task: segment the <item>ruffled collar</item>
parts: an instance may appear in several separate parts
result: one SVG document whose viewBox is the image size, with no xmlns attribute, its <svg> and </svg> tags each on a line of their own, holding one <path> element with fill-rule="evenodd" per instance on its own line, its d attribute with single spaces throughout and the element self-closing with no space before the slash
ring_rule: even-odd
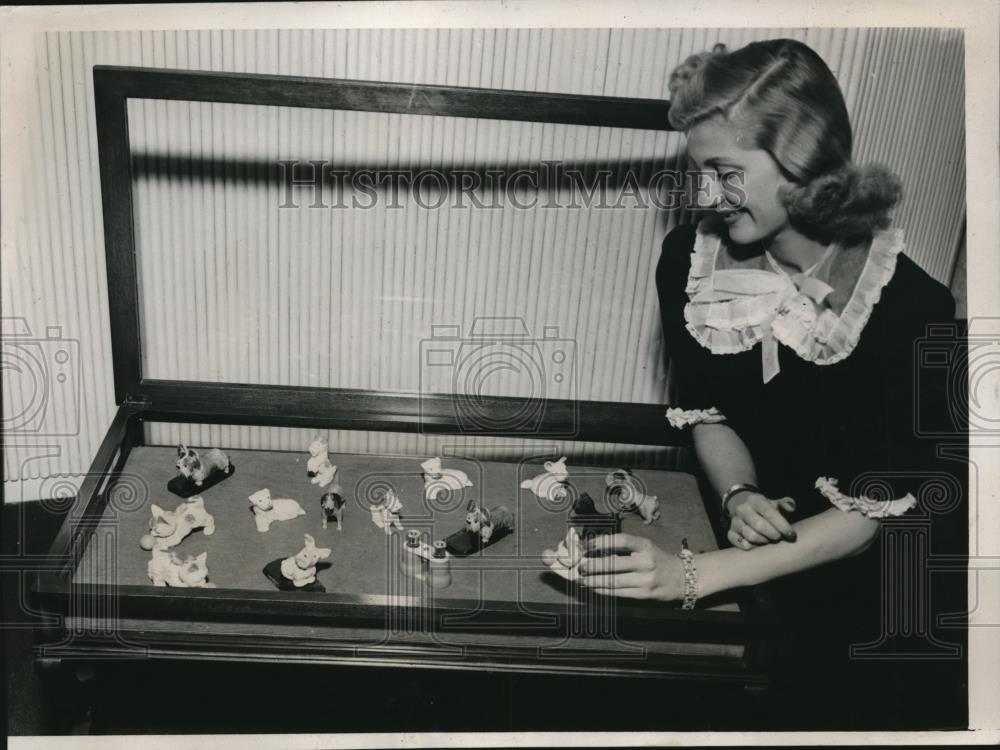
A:
<svg viewBox="0 0 1000 750">
<path fill-rule="evenodd" d="M 686 290 L 689 299 L 684 311 L 687 329 L 700 344 L 717 355 L 747 351 L 762 341 L 763 380 L 768 383 L 778 372 L 777 342 L 785 344 L 804 360 L 821 365 L 829 365 L 842 361 L 854 350 L 882 290 L 893 276 L 897 257 L 904 247 L 902 229 L 891 228 L 875 232 L 853 290 L 839 314 L 829 303 L 833 289 L 822 277 L 828 278 L 838 255 L 834 247 L 816 266 L 804 273 L 789 275 L 768 256 L 769 269 L 761 268 L 759 256 L 754 262 L 757 267 L 717 268 L 723 238 L 707 218 L 701 221 L 697 229 Z"/>
</svg>

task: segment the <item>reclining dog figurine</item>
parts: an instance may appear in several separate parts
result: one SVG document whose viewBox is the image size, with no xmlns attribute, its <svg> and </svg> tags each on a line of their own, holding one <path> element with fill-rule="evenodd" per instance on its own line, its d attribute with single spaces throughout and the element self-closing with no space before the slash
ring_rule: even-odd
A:
<svg viewBox="0 0 1000 750">
<path fill-rule="evenodd" d="M 149 524 L 150 532 L 140 539 L 140 546 L 147 550 L 165 550 L 178 544 L 195 529 L 202 528 L 205 535 L 213 535 L 215 528 L 214 517 L 206 511 L 202 496 L 196 496 L 186 500 L 173 511 L 164 510 L 154 503 L 151 507 L 152 517 Z"/>
<path fill-rule="evenodd" d="M 545 461 L 544 466 L 545 472 L 534 477 L 521 482 L 521 488 L 530 490 L 542 499 L 554 501 L 566 496 L 568 492 L 565 485 L 569 475 L 566 466 L 566 458 L 562 457 L 559 461 Z"/>
<path fill-rule="evenodd" d="M 457 469 L 446 469 L 442 467 L 441 458 L 435 457 L 422 463 L 420 467 L 424 470 L 425 496 L 428 500 L 434 500 L 440 492 L 445 491 L 455 492 L 473 486 L 466 473 Z"/>
<path fill-rule="evenodd" d="M 620 512 L 638 512 L 643 519 L 644 524 L 649 525 L 660 518 L 660 509 L 657 496 L 644 494 L 641 483 L 630 471 L 625 469 L 614 471 L 606 476 L 606 496 L 610 504 L 616 506 Z"/>
<path fill-rule="evenodd" d="M 296 500 L 284 498 L 276 499 L 271 497 L 270 490 L 265 488 L 249 496 L 250 501 L 258 532 L 267 532 L 273 522 L 291 520 L 306 513 Z"/>
<path fill-rule="evenodd" d="M 189 556 L 183 560 L 175 553 L 164 550 L 154 549 L 150 560 L 147 566 L 147 574 L 155 586 L 185 587 L 216 588 L 215 584 L 208 582 L 208 571 L 206 561 L 207 553 L 203 553 L 197 556 Z"/>
</svg>

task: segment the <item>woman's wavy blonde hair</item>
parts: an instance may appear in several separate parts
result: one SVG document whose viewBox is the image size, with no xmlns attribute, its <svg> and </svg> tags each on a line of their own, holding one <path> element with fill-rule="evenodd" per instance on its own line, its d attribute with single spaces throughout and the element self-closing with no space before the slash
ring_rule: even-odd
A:
<svg viewBox="0 0 1000 750">
<path fill-rule="evenodd" d="M 856 242 L 870 238 L 874 231 L 890 225 L 890 211 L 902 197 L 899 178 L 883 165 L 856 166 L 851 160 L 853 135 L 843 95 L 833 74 L 819 55 L 805 44 L 788 38 L 751 43 L 732 53 L 719 43 L 710 51 L 692 55 L 672 72 L 669 84 L 671 99 L 668 119 L 675 129 L 685 131 L 708 119 L 719 117 L 749 134 L 755 147 L 769 152 L 784 175 L 793 184 L 782 188 L 779 195 L 792 224 L 806 235 L 824 242 Z"/>
</svg>

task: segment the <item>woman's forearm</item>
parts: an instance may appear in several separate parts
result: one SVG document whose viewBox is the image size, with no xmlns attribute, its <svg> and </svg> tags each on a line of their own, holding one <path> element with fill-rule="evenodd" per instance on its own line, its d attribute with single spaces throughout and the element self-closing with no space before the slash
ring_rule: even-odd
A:
<svg viewBox="0 0 1000 750">
<path fill-rule="evenodd" d="M 748 449 L 736 432 L 724 423 L 706 424 L 696 424 L 692 429 L 692 439 L 699 462 L 713 488 L 721 497 L 733 484 L 744 483 L 756 484 L 757 480 L 754 465 Z"/>
<path fill-rule="evenodd" d="M 855 512 L 846 512 L 833 508 L 794 524 L 796 542 L 785 541 L 754 547 L 748 550 L 735 547 L 701 554 L 696 557 L 699 592 L 702 596 L 737 587 L 757 584 L 856 554 L 864 549 L 871 543 L 878 531 L 878 522 Z M 756 471 L 748 449 L 736 432 L 725 424 L 696 424 L 692 429 L 692 437 L 698 460 L 710 483 L 720 496 L 732 485 L 740 483 L 756 483 Z"/>
<path fill-rule="evenodd" d="M 695 558 L 698 572 L 699 595 L 704 596 L 740 586 L 754 585 L 859 553 L 871 544 L 878 532 L 879 522 L 856 512 L 845 512 L 834 508 L 794 524 L 798 540 L 794 542 L 783 541 L 746 550 L 731 548 L 700 554 Z"/>
</svg>

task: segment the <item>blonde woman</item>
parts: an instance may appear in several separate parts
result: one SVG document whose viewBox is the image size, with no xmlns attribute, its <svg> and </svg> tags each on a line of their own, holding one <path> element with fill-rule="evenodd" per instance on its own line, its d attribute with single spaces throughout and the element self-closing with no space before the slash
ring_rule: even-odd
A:
<svg viewBox="0 0 1000 750">
<path fill-rule="evenodd" d="M 882 519 L 911 511 L 916 506 L 914 473 L 930 467 L 934 450 L 914 435 L 915 344 L 930 323 L 952 321 L 955 307 L 950 293 L 906 256 L 903 231 L 891 225 L 889 212 L 900 198 L 900 181 L 885 167 L 852 163 L 852 132 L 842 93 L 832 72 L 812 48 L 791 39 L 756 42 L 731 53 L 722 46 L 689 58 L 671 76 L 671 124 L 686 135 L 687 153 L 714 210 L 698 224 L 677 227 L 666 237 L 656 276 L 665 342 L 677 379 L 678 400 L 666 413 L 672 426 L 690 429 L 699 465 L 719 498 L 730 547 L 709 553 L 660 549 L 644 538 L 623 534 L 595 539 L 591 550 L 629 552 L 628 556 L 588 557 L 581 566 L 584 583 L 607 595 L 685 602 L 739 586 L 769 583 L 787 620 L 806 628 L 826 605 L 874 621 L 878 614 L 857 604 L 859 590 L 877 597 L 879 567 L 858 557 L 876 539 Z"/>
</svg>

